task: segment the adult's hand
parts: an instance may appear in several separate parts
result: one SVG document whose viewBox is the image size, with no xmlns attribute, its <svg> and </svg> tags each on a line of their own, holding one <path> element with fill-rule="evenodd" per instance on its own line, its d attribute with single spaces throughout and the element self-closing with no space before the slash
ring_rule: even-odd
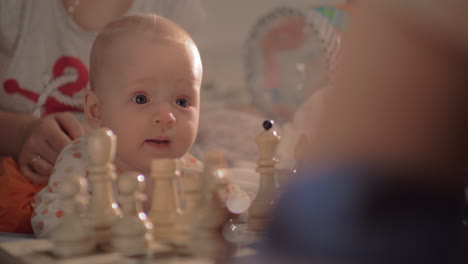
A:
<svg viewBox="0 0 468 264">
<path fill-rule="evenodd" d="M 25 138 L 20 152 L 18 161 L 20 170 L 27 179 L 33 183 L 39 184 L 43 184 L 47 183 L 58 155 L 65 146 L 75 139 L 84 135 L 84 129 L 80 122 L 70 113 L 59 113 L 52 114 L 41 119 L 31 125 Z"/>
</svg>

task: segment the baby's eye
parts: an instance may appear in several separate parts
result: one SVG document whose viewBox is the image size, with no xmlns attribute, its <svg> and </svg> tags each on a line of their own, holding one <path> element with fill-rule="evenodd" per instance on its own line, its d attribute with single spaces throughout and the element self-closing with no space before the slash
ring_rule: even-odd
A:
<svg viewBox="0 0 468 264">
<path fill-rule="evenodd" d="M 185 108 L 189 106 L 188 100 L 185 98 L 179 98 L 176 100 L 176 104 L 180 106 Z"/>
<path fill-rule="evenodd" d="M 136 103 L 137 104 L 145 104 L 149 101 L 147 97 L 145 95 L 139 94 L 132 98 L 132 101 Z"/>
</svg>

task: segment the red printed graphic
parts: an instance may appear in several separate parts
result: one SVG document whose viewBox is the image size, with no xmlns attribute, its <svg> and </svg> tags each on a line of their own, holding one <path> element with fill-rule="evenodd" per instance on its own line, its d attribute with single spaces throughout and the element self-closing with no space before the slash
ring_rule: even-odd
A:
<svg viewBox="0 0 468 264">
<path fill-rule="evenodd" d="M 79 59 L 72 57 L 67 57 L 65 56 L 58 59 L 53 68 L 53 79 L 57 78 L 64 74 L 65 69 L 68 67 L 74 68 L 77 71 L 78 77 L 76 81 L 71 83 L 66 84 L 58 88 L 62 93 L 66 95 L 71 96 L 85 88 L 87 84 L 89 79 L 89 75 L 88 71 L 86 67 Z"/>
<path fill-rule="evenodd" d="M 76 70 L 78 76 L 76 81 L 64 84 L 57 89 L 63 96 L 71 98 L 75 94 L 85 88 L 89 79 L 89 73 L 86 67 L 78 58 L 67 56 L 62 56 L 55 63 L 52 70 L 53 75 L 51 76 L 55 79 L 63 75 L 66 68 L 72 68 Z M 77 112 L 83 112 L 83 108 L 68 105 L 51 96 L 49 96 L 44 103 L 42 115 L 46 116 L 53 113 L 68 111 Z M 3 84 L 5 92 L 12 94 L 18 93 L 34 102 L 38 101 L 40 94 L 22 87 L 20 85 L 16 79 L 8 79 Z"/>
</svg>

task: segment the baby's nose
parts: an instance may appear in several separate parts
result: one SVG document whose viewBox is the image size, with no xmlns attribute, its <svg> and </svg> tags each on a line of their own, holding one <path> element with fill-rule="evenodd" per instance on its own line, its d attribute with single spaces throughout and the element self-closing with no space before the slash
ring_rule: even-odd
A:
<svg viewBox="0 0 468 264">
<path fill-rule="evenodd" d="M 155 123 L 162 125 L 171 125 L 175 123 L 176 119 L 174 113 L 171 111 L 170 111 L 169 107 L 161 107 L 158 112 L 155 116 Z"/>
<path fill-rule="evenodd" d="M 160 118 L 156 119 L 156 121 L 155 122 L 159 124 L 161 123 L 166 124 L 173 124 L 175 121 L 176 120 L 173 114 L 171 114 L 166 118 Z"/>
</svg>

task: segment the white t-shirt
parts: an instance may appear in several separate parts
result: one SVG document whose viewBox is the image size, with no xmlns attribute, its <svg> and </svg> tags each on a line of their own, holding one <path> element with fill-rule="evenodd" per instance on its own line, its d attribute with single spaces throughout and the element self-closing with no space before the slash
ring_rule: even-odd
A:
<svg viewBox="0 0 468 264">
<path fill-rule="evenodd" d="M 0 109 L 14 112 L 31 113 L 37 116 L 43 116 L 54 112 L 69 111 L 76 112 L 79 119 L 81 119 L 83 90 L 88 84 L 88 70 L 90 50 L 97 33 L 83 30 L 71 19 L 60 0 L 0 0 Z M 135 0 L 125 15 L 140 13 L 154 13 L 167 18 L 177 23 L 189 31 L 205 17 L 199 0 Z"/>
</svg>

